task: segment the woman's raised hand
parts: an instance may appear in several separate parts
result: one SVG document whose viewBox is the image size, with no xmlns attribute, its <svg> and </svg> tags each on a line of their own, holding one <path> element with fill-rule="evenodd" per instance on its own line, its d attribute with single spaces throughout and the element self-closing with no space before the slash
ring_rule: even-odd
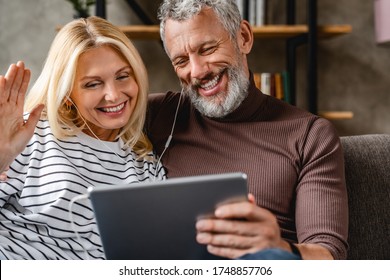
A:
<svg viewBox="0 0 390 280">
<path fill-rule="evenodd" d="M 0 179 L 4 179 L 4 173 L 17 155 L 21 153 L 34 133 L 34 130 L 43 109 L 43 104 L 39 105 L 32 110 L 27 121 L 24 120 L 23 115 L 23 111 L 25 95 L 27 90 L 31 75 L 30 70 L 25 68 L 24 62 L 19 61 L 17 64 L 11 64 L 5 76 L 0 76 L 0 161 Z"/>
</svg>

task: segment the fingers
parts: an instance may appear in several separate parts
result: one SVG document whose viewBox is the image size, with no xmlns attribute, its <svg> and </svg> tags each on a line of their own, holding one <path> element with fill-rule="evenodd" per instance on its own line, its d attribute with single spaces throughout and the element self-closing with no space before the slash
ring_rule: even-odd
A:
<svg viewBox="0 0 390 280">
<path fill-rule="evenodd" d="M 18 102 L 24 103 L 24 96 L 27 90 L 29 81 L 30 81 L 31 73 L 29 69 L 25 69 L 24 63 L 20 61 L 16 65 L 14 64 L 10 65 L 9 69 L 4 77 L 5 79 L 5 84 L 3 88 L 1 99 L 2 102 L 11 101 L 9 102 L 17 103 L 19 97 L 23 98 Z"/>
<path fill-rule="evenodd" d="M 9 101 L 17 104 L 18 98 L 18 97 L 22 95 L 23 97 L 25 94 L 25 92 L 21 91 L 23 85 L 27 90 L 26 81 L 28 86 L 28 84 L 30 77 L 30 71 L 25 69 L 24 64 L 23 62 L 19 61 L 16 66 L 17 68 L 16 74 L 12 83 L 9 97 Z M 24 97 L 21 98 L 24 100 Z"/>
<path fill-rule="evenodd" d="M 274 234 L 274 228 L 278 229 L 276 217 L 272 213 L 265 209 L 257 206 L 249 202 L 240 202 L 221 206 L 220 205 L 215 212 L 216 219 L 202 219 L 196 222 L 196 228 L 198 232 L 207 232 L 229 234 L 248 236 L 263 235 L 270 235 Z"/>
<path fill-rule="evenodd" d="M 216 217 L 222 219 L 238 219 L 255 220 L 260 221 L 268 219 L 274 216 L 266 209 L 257 206 L 253 203 L 249 201 L 244 201 L 246 202 L 241 202 L 222 205 L 216 209 L 215 214 Z"/>
<path fill-rule="evenodd" d="M 203 220 L 199 220 L 196 224 L 196 229 L 198 233 L 213 233 L 214 235 L 221 234 L 221 235 L 226 234 L 240 236 L 256 236 L 258 235 L 267 236 L 274 233 L 271 227 L 268 226 L 268 222 L 256 222 L 232 220 L 212 219 L 205 219 Z"/>
<path fill-rule="evenodd" d="M 252 204 L 256 204 L 255 198 L 253 194 L 249 193 L 248 196 L 248 201 L 252 203 Z"/>
<path fill-rule="evenodd" d="M 24 128 L 20 130 L 19 135 L 19 145 L 15 145 L 20 148 L 20 152 L 22 151 L 29 140 L 32 136 L 34 132 L 37 122 L 38 122 L 41 115 L 42 110 L 43 110 L 44 106 L 43 104 L 39 104 L 31 111 L 28 120 L 24 123 L 23 127 Z"/>
<path fill-rule="evenodd" d="M 247 249 L 231 248 L 221 247 L 209 245 L 207 247 L 208 252 L 214 255 L 226 258 L 232 259 L 236 259 L 246 254 L 250 253 L 254 253 L 258 251 L 259 250 Z"/>
<path fill-rule="evenodd" d="M 198 243 L 221 247 L 240 249 L 247 249 L 253 247 L 253 244 L 259 243 L 261 238 L 260 236 L 246 236 L 226 234 L 215 234 L 204 232 L 197 234 L 196 239 Z"/>
<path fill-rule="evenodd" d="M 11 64 L 5 76 L 6 83 L 5 86 L 5 94 L 7 94 L 6 99 L 7 100 L 9 100 L 10 95 L 12 86 L 15 79 L 16 75 L 18 71 L 18 67 L 14 64 Z"/>
<path fill-rule="evenodd" d="M 24 73 L 21 85 L 19 91 L 17 95 L 16 103 L 19 104 L 19 103 L 23 105 L 24 105 L 24 101 L 25 97 L 27 91 L 31 76 L 31 71 L 28 69 L 24 69 Z"/>
<path fill-rule="evenodd" d="M 228 258 L 234 259 L 239 257 L 245 254 L 252 253 L 256 252 L 269 246 L 268 241 L 260 236 L 248 236 L 222 235 L 217 235 L 205 233 L 197 234 L 196 241 L 201 244 L 207 245 L 207 250 L 212 254 L 223 257 Z"/>
<path fill-rule="evenodd" d="M 9 167 L 8 167 L 4 168 L 4 169 L 0 174 L 0 181 L 5 181 L 7 180 L 7 176 L 6 171 L 8 171 Z"/>
<path fill-rule="evenodd" d="M 33 133 L 37 123 L 38 122 L 41 115 L 42 109 L 43 111 L 44 106 L 43 104 L 39 104 L 31 111 L 28 119 L 24 126 L 25 126 L 26 132 L 28 135 L 32 136 Z"/>
<path fill-rule="evenodd" d="M 256 249 L 252 248 L 252 244 L 256 242 L 249 237 L 241 237 L 226 235 L 216 235 L 205 233 L 201 233 L 196 236 L 196 241 L 200 244 L 207 245 L 207 250 L 212 254 L 223 257 L 233 259 L 245 254 L 249 252 L 256 251 Z"/>
<path fill-rule="evenodd" d="M 4 103 L 8 100 L 8 94 L 5 93 L 5 89 L 6 81 L 4 76 L 0 76 L 0 105 Z"/>
<path fill-rule="evenodd" d="M 0 172 L 0 181 L 7 181 L 7 176 L 6 172 L 2 172 L 1 174 Z"/>
<path fill-rule="evenodd" d="M 201 244 L 207 245 L 208 251 L 213 254 L 223 257 L 232 258 L 236 258 L 242 255 L 255 252 L 265 248 L 275 247 L 280 239 L 280 232 L 276 226 L 271 224 L 262 222 L 236 221 L 211 219 L 207 220 L 201 220 L 197 222 L 196 227 L 198 231 L 196 237 L 197 242 Z"/>
<path fill-rule="evenodd" d="M 250 201 L 227 204 L 219 206 L 215 212 L 216 219 L 201 219 L 196 223 L 197 235 L 197 242 L 208 246 L 209 252 L 222 257 L 235 258 L 247 253 L 253 253 L 261 249 L 273 247 L 277 247 L 281 241 L 280 230 L 276 217 L 271 212 L 264 208 L 257 206 Z"/>
</svg>

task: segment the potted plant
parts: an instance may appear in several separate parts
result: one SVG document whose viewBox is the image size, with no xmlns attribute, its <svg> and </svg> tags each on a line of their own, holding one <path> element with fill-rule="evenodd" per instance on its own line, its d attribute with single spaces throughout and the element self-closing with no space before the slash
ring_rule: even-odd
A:
<svg viewBox="0 0 390 280">
<path fill-rule="evenodd" d="M 71 3 L 75 12 L 74 17 L 74 18 L 78 18 L 82 17 L 85 18 L 89 16 L 90 16 L 89 9 L 90 6 L 95 4 L 96 1 L 94 0 L 65 0 Z"/>
</svg>

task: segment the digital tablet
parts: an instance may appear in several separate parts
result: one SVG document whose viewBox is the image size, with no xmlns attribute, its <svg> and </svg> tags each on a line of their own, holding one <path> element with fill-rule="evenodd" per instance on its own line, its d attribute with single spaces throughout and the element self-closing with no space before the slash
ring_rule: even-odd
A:
<svg viewBox="0 0 390 280">
<path fill-rule="evenodd" d="M 219 258 L 208 253 L 205 246 L 196 242 L 196 231 L 195 226 L 196 220 L 202 217 L 212 216 L 217 206 L 224 203 L 247 200 L 247 176 L 243 173 L 227 173 L 225 174 L 196 176 L 168 179 L 164 181 L 146 182 L 126 185 L 104 186 L 96 186 L 89 189 L 89 193 L 105 253 L 107 259 L 118 260 L 142 260 L 153 259 L 158 260 L 165 259 L 169 260 L 214 259 Z"/>
</svg>

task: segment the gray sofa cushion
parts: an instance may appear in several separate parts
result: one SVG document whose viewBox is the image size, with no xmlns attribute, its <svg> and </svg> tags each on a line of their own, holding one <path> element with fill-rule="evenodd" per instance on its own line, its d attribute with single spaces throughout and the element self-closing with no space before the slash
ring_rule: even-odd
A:
<svg viewBox="0 0 390 280">
<path fill-rule="evenodd" d="M 341 142 L 343 147 L 345 160 L 346 184 L 347 184 L 349 207 L 349 235 L 348 240 L 349 244 L 348 259 L 390 259 L 390 135 L 378 134 L 373 135 L 346 136 L 341 138 Z"/>
</svg>

